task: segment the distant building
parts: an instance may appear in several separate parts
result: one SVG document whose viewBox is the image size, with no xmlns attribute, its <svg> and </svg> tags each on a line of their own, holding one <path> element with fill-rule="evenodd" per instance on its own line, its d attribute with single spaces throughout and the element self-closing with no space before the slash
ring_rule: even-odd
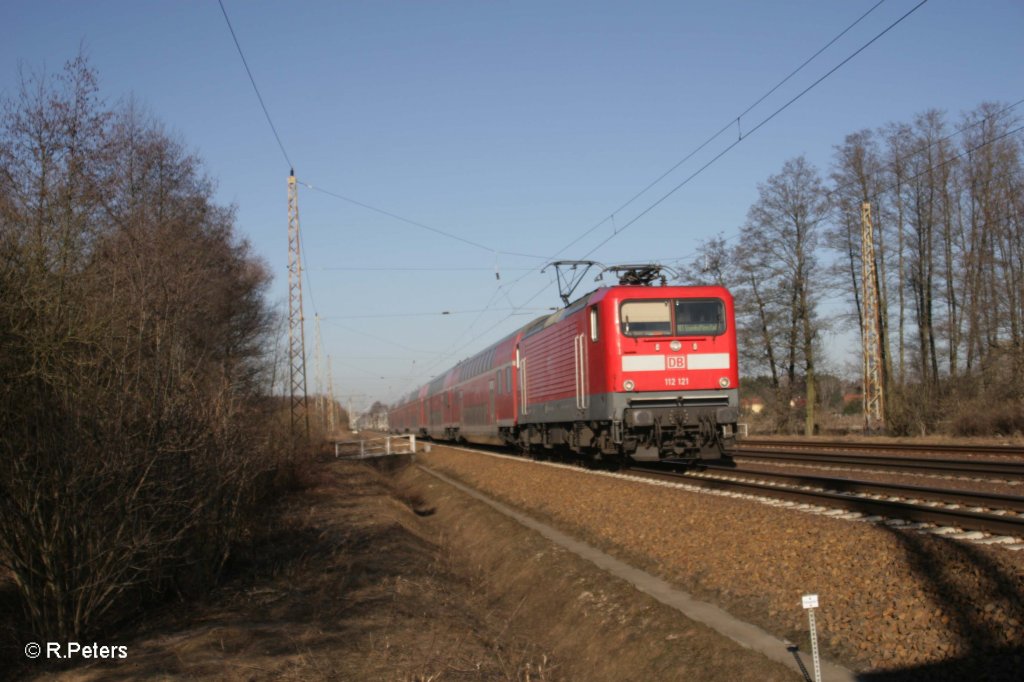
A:
<svg viewBox="0 0 1024 682">
<path fill-rule="evenodd" d="M 358 430 L 365 430 L 386 432 L 388 429 L 388 416 L 386 412 L 369 412 L 362 415 L 356 420 Z"/>
</svg>

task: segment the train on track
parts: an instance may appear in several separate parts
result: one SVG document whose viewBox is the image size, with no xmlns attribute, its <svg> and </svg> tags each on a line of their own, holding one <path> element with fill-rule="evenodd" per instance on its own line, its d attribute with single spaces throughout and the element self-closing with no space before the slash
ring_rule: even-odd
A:
<svg viewBox="0 0 1024 682">
<path fill-rule="evenodd" d="M 389 409 L 389 428 L 396 433 L 412 433 L 437 440 L 515 446 L 530 454 L 560 451 L 589 460 L 692 462 L 723 459 L 723 444 L 734 436 L 739 410 L 736 330 L 732 295 L 722 286 L 667 286 L 659 266 L 614 266 L 619 284 L 598 288 L 551 314 L 539 317 L 403 397 Z"/>
</svg>

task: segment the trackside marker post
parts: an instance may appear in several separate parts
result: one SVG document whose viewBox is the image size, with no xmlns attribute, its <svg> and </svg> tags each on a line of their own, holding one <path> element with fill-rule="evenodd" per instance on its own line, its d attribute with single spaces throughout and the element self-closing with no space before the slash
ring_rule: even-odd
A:
<svg viewBox="0 0 1024 682">
<path fill-rule="evenodd" d="M 818 606 L 818 595 L 814 594 L 810 594 L 802 596 L 802 604 L 804 609 L 808 611 L 809 622 L 814 670 L 815 682 L 821 682 L 821 670 L 816 630 L 815 614 L 815 610 Z"/>
</svg>

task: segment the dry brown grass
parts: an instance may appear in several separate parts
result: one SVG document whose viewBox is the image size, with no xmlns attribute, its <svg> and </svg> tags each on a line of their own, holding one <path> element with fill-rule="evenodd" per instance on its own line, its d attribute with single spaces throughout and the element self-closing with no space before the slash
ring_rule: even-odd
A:
<svg viewBox="0 0 1024 682">
<path fill-rule="evenodd" d="M 423 527 L 420 514 L 431 506 L 421 493 L 363 466 L 339 463 L 302 469 L 307 489 L 288 498 L 279 514 L 268 517 L 268 528 L 232 561 L 230 581 L 206 602 L 166 609 L 136 627 L 109 634 L 113 641 L 129 645 L 128 661 L 82 665 L 57 675 L 64 680 L 132 679 L 143 677 L 182 676 L 222 680 L 280 679 L 291 680 L 375 679 L 402 680 L 500 680 L 536 682 L 549 680 L 553 664 L 543 651 L 508 629 L 506 615 L 488 603 L 486 591 L 457 565 L 455 555 Z M 23 668 L 20 674 L 56 673 L 55 666 L 42 662 Z"/>
</svg>

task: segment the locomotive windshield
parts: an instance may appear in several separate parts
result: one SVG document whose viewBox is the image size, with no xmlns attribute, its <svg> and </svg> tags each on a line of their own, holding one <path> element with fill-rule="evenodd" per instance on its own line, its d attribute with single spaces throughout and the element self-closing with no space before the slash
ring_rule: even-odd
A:
<svg viewBox="0 0 1024 682">
<path fill-rule="evenodd" d="M 666 300 L 635 300 L 623 302 L 620 312 L 622 334 L 630 336 L 666 336 L 671 334 L 672 326 L 670 302 Z"/>
<path fill-rule="evenodd" d="M 725 317 L 723 301 L 716 299 L 676 299 L 675 304 L 675 334 L 679 336 L 716 336 L 725 332 Z"/>
<path fill-rule="evenodd" d="M 635 337 L 666 336 L 716 336 L 725 332 L 725 312 L 723 302 L 719 299 L 676 299 L 672 300 L 635 300 L 623 302 L 620 309 L 620 318 L 621 330 L 624 335 Z"/>
</svg>

